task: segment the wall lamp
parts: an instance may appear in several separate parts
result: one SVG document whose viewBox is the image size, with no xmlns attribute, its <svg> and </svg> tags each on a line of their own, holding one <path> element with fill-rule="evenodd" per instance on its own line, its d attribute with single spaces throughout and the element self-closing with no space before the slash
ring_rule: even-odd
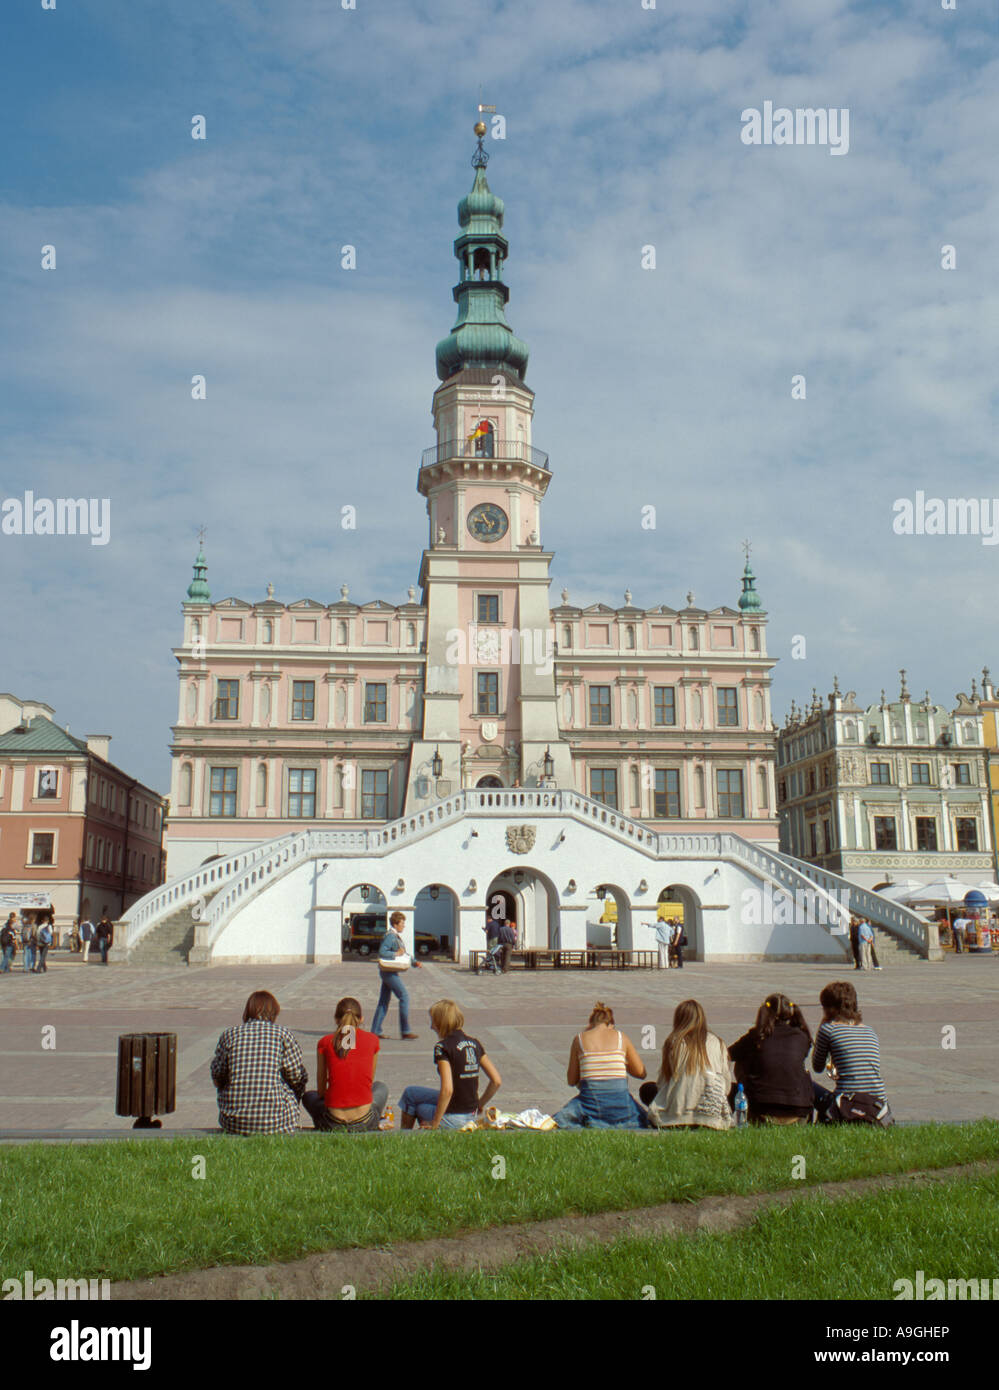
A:
<svg viewBox="0 0 999 1390">
<path fill-rule="evenodd" d="M 439 745 L 435 750 L 432 761 L 432 773 L 435 779 L 441 779 L 443 771 L 443 762 L 439 752 Z"/>
<path fill-rule="evenodd" d="M 567 894 L 572 894 L 576 892 L 577 884 L 574 879 L 570 879 L 566 887 Z"/>
<path fill-rule="evenodd" d="M 367 901 L 370 895 L 370 890 L 369 885 L 363 884 L 360 888 L 360 895 L 363 901 Z"/>
<path fill-rule="evenodd" d="M 473 878 L 469 880 L 467 892 L 475 892 L 477 889 L 477 881 Z"/>
<path fill-rule="evenodd" d="M 434 883 L 429 890 L 429 894 L 432 900 L 438 900 L 440 895 L 440 887 Z"/>
<path fill-rule="evenodd" d="M 643 878 L 639 884 L 637 891 L 639 895 L 645 895 L 648 891 L 648 882 Z"/>
<path fill-rule="evenodd" d="M 400 877 L 396 885 L 396 892 L 400 892 L 404 891 L 405 887 L 405 880 Z"/>
</svg>

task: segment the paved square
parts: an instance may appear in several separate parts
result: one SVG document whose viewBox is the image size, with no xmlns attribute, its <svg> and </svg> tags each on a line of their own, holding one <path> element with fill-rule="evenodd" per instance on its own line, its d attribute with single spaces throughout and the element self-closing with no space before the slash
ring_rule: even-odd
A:
<svg viewBox="0 0 999 1390">
<path fill-rule="evenodd" d="M 552 1112 L 573 1094 L 564 1079 L 570 1044 L 598 997 L 614 1008 L 617 1022 L 641 1051 L 644 1029 L 655 1029 L 654 1044 L 642 1052 L 653 1078 L 677 1001 L 694 996 L 705 1006 L 709 1026 L 729 1044 L 751 1025 L 766 993 L 780 988 L 801 1006 L 814 1033 L 821 1018 L 818 991 L 834 977 L 855 981 L 865 1019 L 879 1035 L 890 1102 L 899 1121 L 964 1120 L 999 1116 L 999 958 L 966 956 L 860 975 L 809 963 L 739 964 L 688 963 L 683 971 L 513 971 L 505 977 L 475 976 L 457 965 L 432 963 L 406 975 L 417 1042 L 399 1041 L 397 1006 L 390 1008 L 378 1069 L 394 1103 L 406 1083 L 436 1084 L 427 1007 L 439 997 L 453 997 L 465 1011 L 467 1032 L 480 1037 L 504 1078 L 498 1104 L 514 1111 L 533 1105 Z M 117 1037 L 127 1032 L 170 1031 L 178 1034 L 177 1109 L 163 1128 L 215 1126 L 218 1120 L 208 1066 L 221 1031 L 240 1020 L 246 999 L 254 989 L 271 989 L 282 1006 L 280 1020 L 298 1036 L 313 1083 L 316 1040 L 331 1030 L 334 1004 L 344 993 L 358 996 L 369 1024 L 379 993 L 375 964 L 149 968 L 82 961 L 55 953 L 47 975 L 0 974 L 0 1043 L 5 1064 L 0 1082 L 0 1131 L 128 1130 L 132 1121 L 114 1116 Z M 55 1048 L 43 1047 L 44 1030 L 53 1028 Z"/>
</svg>

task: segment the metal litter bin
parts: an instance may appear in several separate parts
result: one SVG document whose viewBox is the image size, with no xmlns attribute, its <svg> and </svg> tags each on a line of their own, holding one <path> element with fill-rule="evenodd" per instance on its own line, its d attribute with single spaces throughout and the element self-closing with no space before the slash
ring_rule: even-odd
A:
<svg viewBox="0 0 999 1390">
<path fill-rule="evenodd" d="M 132 1128 L 161 1128 L 161 1122 L 155 1116 L 174 1112 L 176 1104 L 177 1035 L 172 1033 L 144 1033 L 119 1036 L 118 1049 L 116 1115 L 137 1117 Z"/>
</svg>

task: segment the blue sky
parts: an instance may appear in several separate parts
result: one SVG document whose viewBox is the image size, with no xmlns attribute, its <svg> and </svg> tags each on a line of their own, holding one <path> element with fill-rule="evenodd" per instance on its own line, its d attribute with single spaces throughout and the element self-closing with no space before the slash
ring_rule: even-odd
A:
<svg viewBox="0 0 999 1390">
<path fill-rule="evenodd" d="M 770 621 L 775 717 L 833 681 L 871 701 L 907 667 L 910 689 L 946 703 L 987 663 L 999 674 L 993 613 L 998 549 L 973 536 L 895 536 L 892 502 L 913 495 L 994 497 L 997 346 L 995 121 L 999 72 L 993 5 L 750 3 L 547 0 L 540 6 L 481 0 L 357 0 L 354 12 L 330 0 L 59 0 L 54 13 L 28 3 L 6 7 L 0 114 L 7 139 L 0 179 L 4 378 L 0 400 L 0 495 L 111 497 L 112 541 L 0 535 L 5 628 L 3 689 L 50 703 L 75 733 L 110 732 L 116 761 L 166 791 L 181 604 L 203 522 L 213 596 L 311 598 L 401 601 L 416 579 L 427 519 L 415 486 L 418 455 L 430 443 L 435 344 L 453 325 L 455 205 L 468 188 L 478 90 L 507 120 L 507 140 L 489 142 L 489 182 L 507 204 L 509 322 L 532 350 L 527 379 L 536 393 L 535 441 L 553 460 L 542 540 L 554 552 L 553 595 L 567 585 L 572 601 L 680 605 L 689 588 L 703 607 L 736 603 L 746 535 Z M 743 145 L 741 111 L 775 105 L 850 108 L 850 150 Z M 338 527 L 345 502 L 358 508 L 356 533 Z M 357 246 L 358 270 L 340 270 L 342 244 Z M 207 376 L 208 400 L 190 400 L 193 374 Z M 207 141 L 190 140 L 192 115 L 207 117 Z M 957 247 L 957 270 L 940 269 L 942 245 Z M 44 244 L 57 246 L 57 270 L 39 268 Z M 657 506 L 657 530 L 641 530 L 641 507 Z M 791 400 L 791 376 L 806 376 L 807 400 Z M 641 270 L 641 247 L 652 244 L 658 268 Z M 806 660 L 791 659 L 793 636 L 806 637 Z"/>
</svg>

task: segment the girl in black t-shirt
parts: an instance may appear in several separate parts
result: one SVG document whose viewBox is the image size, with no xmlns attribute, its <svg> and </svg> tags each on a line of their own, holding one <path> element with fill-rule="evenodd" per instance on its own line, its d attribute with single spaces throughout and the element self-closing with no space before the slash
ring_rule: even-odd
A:
<svg viewBox="0 0 999 1390">
<path fill-rule="evenodd" d="M 743 1084 L 748 1104 L 749 1121 L 761 1121 L 768 1118 L 786 1123 L 809 1120 L 812 1109 L 812 1084 L 804 1063 L 812 1044 L 810 1032 L 801 1010 L 782 993 L 776 992 L 768 996 L 760 1007 L 754 1027 L 729 1047 L 729 1055 L 735 1066 L 736 1082 Z"/>
<path fill-rule="evenodd" d="M 439 1091 L 423 1086 L 406 1086 L 400 1099 L 401 1127 L 412 1130 L 418 1118 L 424 1128 L 460 1129 L 484 1109 L 501 1085 L 500 1074 L 487 1056 L 481 1042 L 463 1033 L 464 1017 L 454 1000 L 437 1001 L 430 1009 L 430 1023 L 439 1040 L 434 1049 L 434 1060 L 441 1080 Z M 478 1094 L 480 1070 L 486 1073 L 490 1083 L 482 1096 Z"/>
</svg>

